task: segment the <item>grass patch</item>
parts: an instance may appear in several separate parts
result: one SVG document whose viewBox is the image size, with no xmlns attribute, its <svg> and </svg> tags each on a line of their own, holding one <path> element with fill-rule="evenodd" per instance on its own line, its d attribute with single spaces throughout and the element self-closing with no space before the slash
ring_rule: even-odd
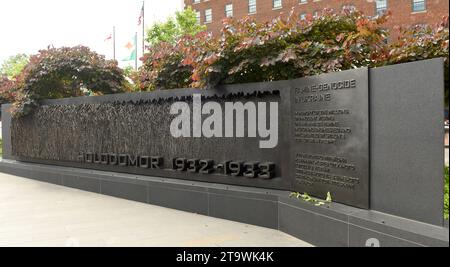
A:
<svg viewBox="0 0 450 267">
<path fill-rule="evenodd" d="M 0 139 L 0 158 L 2 155 L 2 139 Z"/>
</svg>

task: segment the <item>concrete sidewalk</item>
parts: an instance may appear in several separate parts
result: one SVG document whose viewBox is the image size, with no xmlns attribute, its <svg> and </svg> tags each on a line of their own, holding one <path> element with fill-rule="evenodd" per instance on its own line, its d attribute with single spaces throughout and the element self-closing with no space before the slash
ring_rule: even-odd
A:
<svg viewBox="0 0 450 267">
<path fill-rule="evenodd" d="M 311 245 L 279 231 L 170 209 L 101 195 L 4 174 L 0 172 L 0 246 L 252 246 L 256 247 L 273 246 L 311 246 Z"/>
</svg>

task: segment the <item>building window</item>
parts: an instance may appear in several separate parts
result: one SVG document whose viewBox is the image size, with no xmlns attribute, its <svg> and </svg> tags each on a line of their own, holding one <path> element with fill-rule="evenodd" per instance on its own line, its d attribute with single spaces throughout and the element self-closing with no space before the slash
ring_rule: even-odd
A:
<svg viewBox="0 0 450 267">
<path fill-rule="evenodd" d="M 299 17 L 300 19 L 301 20 L 305 20 L 306 18 L 306 13 L 301 13 Z"/>
<path fill-rule="evenodd" d="M 201 0 L 193 0 L 193 4 L 196 4 L 200 3 Z"/>
<path fill-rule="evenodd" d="M 319 16 L 319 10 L 318 12 L 317 10 L 313 12 L 313 18 L 318 18 Z"/>
<path fill-rule="evenodd" d="M 200 24 L 201 24 L 201 12 L 199 11 L 195 11 L 196 15 L 197 23 Z"/>
<path fill-rule="evenodd" d="M 273 0 L 273 8 L 275 9 L 282 8 L 282 0 Z"/>
<path fill-rule="evenodd" d="M 225 7 L 225 16 L 228 17 L 232 17 L 233 15 L 233 5 L 231 4 L 227 4 Z"/>
<path fill-rule="evenodd" d="M 306 4 L 307 2 L 307 0 L 299 0 L 299 4 Z"/>
<path fill-rule="evenodd" d="M 413 12 L 418 12 L 427 10 L 426 9 L 426 1 L 424 0 L 413 0 L 412 3 L 412 8 Z"/>
<path fill-rule="evenodd" d="M 248 13 L 251 14 L 255 14 L 257 10 L 256 5 L 256 0 L 249 0 L 248 5 Z"/>
<path fill-rule="evenodd" d="M 212 9 L 206 9 L 205 12 L 205 23 L 211 23 L 212 21 Z"/>
<path fill-rule="evenodd" d="M 376 0 L 376 14 L 379 15 L 383 15 L 387 10 L 387 0 Z"/>
</svg>

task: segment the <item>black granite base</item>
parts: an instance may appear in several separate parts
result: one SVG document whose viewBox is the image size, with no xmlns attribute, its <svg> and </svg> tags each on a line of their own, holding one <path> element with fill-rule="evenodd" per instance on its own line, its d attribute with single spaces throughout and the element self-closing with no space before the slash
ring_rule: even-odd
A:
<svg viewBox="0 0 450 267">
<path fill-rule="evenodd" d="M 284 191 L 181 180 L 72 168 L 19 162 L 11 160 L 1 160 L 0 165 L 0 172 L 83 190 L 146 203 L 230 220 L 276 229 L 296 237 L 317 246 L 351 247 L 370 246 L 394 247 L 403 246 L 449 246 L 449 229 L 370 210 L 364 210 L 335 203 L 324 206 L 316 206 L 298 199 L 289 197 L 290 192 Z"/>
</svg>

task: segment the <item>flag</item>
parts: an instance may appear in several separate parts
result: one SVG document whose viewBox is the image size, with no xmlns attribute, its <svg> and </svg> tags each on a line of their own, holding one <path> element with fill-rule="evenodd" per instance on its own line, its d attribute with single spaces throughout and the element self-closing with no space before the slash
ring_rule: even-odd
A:
<svg viewBox="0 0 450 267">
<path fill-rule="evenodd" d="M 143 3 L 140 14 L 138 20 L 138 26 L 141 25 L 143 17 L 144 17 L 144 3 Z"/>
<path fill-rule="evenodd" d="M 108 37 L 106 37 L 104 41 L 107 42 L 105 41 L 110 41 L 112 38 L 112 34 L 109 34 Z"/>
<path fill-rule="evenodd" d="M 129 56 L 121 60 L 124 61 L 135 61 L 136 59 L 136 50 L 133 50 Z"/>
<path fill-rule="evenodd" d="M 134 45 L 130 42 L 129 42 L 125 45 L 125 49 L 126 47 L 129 51 L 130 50 L 134 49 Z"/>
<path fill-rule="evenodd" d="M 133 41 L 129 41 L 125 46 L 125 48 L 126 48 L 130 51 L 130 55 L 122 60 L 123 61 L 135 61 L 137 57 L 137 43 L 136 45 L 137 39 L 136 41 L 137 37 L 136 34 L 133 38 Z"/>
</svg>

